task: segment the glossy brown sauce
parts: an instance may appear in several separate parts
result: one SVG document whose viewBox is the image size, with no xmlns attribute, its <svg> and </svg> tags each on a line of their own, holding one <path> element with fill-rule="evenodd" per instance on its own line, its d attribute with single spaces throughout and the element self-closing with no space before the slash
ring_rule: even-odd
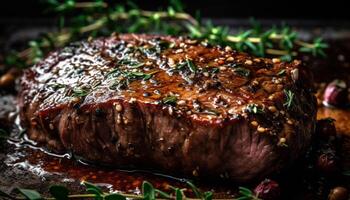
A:
<svg viewBox="0 0 350 200">
<path fill-rule="evenodd" d="M 329 117 L 335 119 L 336 121 L 335 125 L 338 133 L 350 136 L 350 110 L 348 109 L 328 108 L 324 107 L 320 107 L 318 110 L 318 119 L 326 118 Z"/>
<path fill-rule="evenodd" d="M 7 155 L 6 164 L 10 167 L 20 167 L 38 176 L 43 178 L 48 176 L 56 180 L 57 184 L 67 183 L 69 187 L 75 187 L 83 181 L 91 182 L 106 189 L 111 192 L 116 191 L 127 193 L 140 194 L 143 182 L 146 181 L 150 182 L 155 188 L 168 192 L 172 192 L 170 186 L 178 187 L 187 189 L 186 196 L 193 196 L 188 185 L 184 182 L 189 179 L 173 177 L 169 175 L 143 170 L 125 170 L 93 165 L 95 164 L 87 164 L 74 158 L 70 158 L 69 154 L 61 155 L 52 154 L 44 150 L 27 144 L 23 144 L 13 141 L 9 141 L 15 150 Z M 215 192 L 215 197 L 220 198 L 229 198 L 234 196 L 237 186 L 233 184 L 231 185 L 217 184 L 214 182 L 204 182 L 197 186 L 204 191 L 210 190 Z"/>
<path fill-rule="evenodd" d="M 60 175 L 56 182 L 69 182 L 69 184 L 78 184 L 80 181 L 85 180 L 100 184 L 106 186 L 111 190 L 116 190 L 126 192 L 139 193 L 141 184 L 145 180 L 149 181 L 156 187 L 162 189 L 167 190 L 169 184 L 181 187 L 185 187 L 185 184 L 181 183 L 181 181 L 170 177 L 169 178 L 163 177 L 150 173 L 125 171 L 100 167 L 96 167 L 92 165 L 86 165 L 79 163 L 75 160 L 64 157 L 59 157 L 50 155 L 40 150 L 28 147 L 22 146 L 15 147 L 15 143 L 11 143 L 11 148 L 16 149 L 7 154 L 6 164 L 10 167 L 23 165 L 29 169 L 27 170 L 39 175 L 47 173 L 50 174 L 58 174 Z M 318 120 L 327 117 L 331 117 L 337 120 L 335 124 L 338 132 L 344 135 L 350 136 L 350 109 L 345 109 L 327 108 L 322 106 L 318 108 Z M 235 191 L 236 187 L 235 185 L 226 185 L 223 187 L 214 187 L 215 191 L 219 191 L 218 196 L 232 196 L 232 191 Z M 208 189 L 213 189 L 214 184 L 207 184 L 211 187 L 202 187 Z"/>
</svg>

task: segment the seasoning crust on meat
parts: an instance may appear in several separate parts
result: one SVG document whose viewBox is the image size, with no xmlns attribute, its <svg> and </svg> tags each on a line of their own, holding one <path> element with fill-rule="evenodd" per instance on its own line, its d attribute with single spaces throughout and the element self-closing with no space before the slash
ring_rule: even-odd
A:
<svg viewBox="0 0 350 200">
<path fill-rule="evenodd" d="M 21 121 L 26 128 L 29 138 L 57 152 L 70 152 L 89 161 L 113 165 L 117 167 L 132 166 L 151 168 L 168 172 L 206 177 L 220 177 L 242 182 L 267 175 L 282 168 L 302 154 L 309 143 L 316 122 L 316 101 L 313 93 L 311 77 L 306 68 L 298 61 L 287 63 L 274 59 L 257 58 L 235 51 L 228 47 L 212 46 L 204 42 L 178 37 L 147 35 L 125 34 L 89 41 L 77 42 L 52 53 L 45 59 L 26 71 L 21 82 L 22 87 L 19 97 Z"/>
</svg>

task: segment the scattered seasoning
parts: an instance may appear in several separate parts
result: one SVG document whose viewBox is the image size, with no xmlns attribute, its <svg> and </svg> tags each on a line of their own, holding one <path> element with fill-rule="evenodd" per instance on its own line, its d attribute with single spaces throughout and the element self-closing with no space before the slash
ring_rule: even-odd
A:
<svg viewBox="0 0 350 200">
<path fill-rule="evenodd" d="M 252 120 L 251 125 L 255 126 L 255 127 L 259 125 L 257 121 L 253 121 Z"/>
<path fill-rule="evenodd" d="M 176 104 L 177 100 L 177 97 L 173 95 L 169 95 L 171 96 L 168 96 L 164 98 L 163 97 L 162 103 L 165 104 L 172 104 L 170 105 Z"/>
<path fill-rule="evenodd" d="M 49 87 L 56 91 L 57 90 L 61 88 L 64 88 L 68 85 L 57 83 L 53 83 L 55 84 L 51 84 L 47 86 Z"/>
<path fill-rule="evenodd" d="M 241 76 L 248 77 L 250 74 L 250 70 L 245 68 L 239 67 L 238 67 L 234 69 L 234 72 Z"/>
<path fill-rule="evenodd" d="M 283 69 L 281 70 L 276 74 L 279 76 L 285 75 L 286 71 L 287 70 Z"/>
<path fill-rule="evenodd" d="M 247 65 L 252 65 L 254 63 L 250 60 L 246 60 L 245 63 Z"/>
<path fill-rule="evenodd" d="M 269 110 L 274 113 L 275 111 L 276 113 L 277 109 L 275 106 L 269 106 L 268 109 Z"/>
<path fill-rule="evenodd" d="M 260 114 L 264 113 L 263 109 L 259 108 L 260 107 L 256 104 L 249 104 L 248 106 L 247 104 L 246 110 L 247 112 L 255 114 Z"/>
<path fill-rule="evenodd" d="M 278 146 L 287 147 L 289 146 L 286 144 L 286 138 L 282 137 L 282 139 L 281 137 L 278 143 Z"/>
<path fill-rule="evenodd" d="M 184 100 L 180 100 L 176 103 L 181 106 L 186 105 L 186 101 Z"/>
<path fill-rule="evenodd" d="M 294 96 L 295 96 L 293 92 L 290 90 L 286 89 L 285 88 L 284 93 L 286 97 L 286 100 L 284 104 L 283 105 L 289 109 L 291 109 L 293 105 L 294 100 Z"/>
<path fill-rule="evenodd" d="M 278 58 L 273 58 L 272 61 L 274 63 L 278 63 L 282 61 Z"/>
<path fill-rule="evenodd" d="M 221 66 L 220 65 L 219 70 L 223 71 L 227 70 L 227 67 L 223 66 Z"/>
<path fill-rule="evenodd" d="M 293 81 L 297 81 L 299 77 L 299 69 L 295 68 L 297 69 L 293 69 L 291 72 L 291 76 L 293 80 Z"/>
<path fill-rule="evenodd" d="M 266 131 L 266 128 L 262 127 L 258 127 L 257 130 L 258 132 L 262 133 Z"/>
<path fill-rule="evenodd" d="M 234 61 L 234 58 L 231 56 L 227 58 L 226 61 L 230 62 Z"/>
</svg>

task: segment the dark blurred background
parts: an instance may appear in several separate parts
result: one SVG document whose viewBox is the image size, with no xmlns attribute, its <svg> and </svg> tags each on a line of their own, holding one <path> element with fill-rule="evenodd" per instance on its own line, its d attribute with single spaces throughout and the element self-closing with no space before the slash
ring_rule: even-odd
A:
<svg viewBox="0 0 350 200">
<path fill-rule="evenodd" d="M 328 21 L 349 21 L 350 17 L 348 2 L 345 0 L 334 0 L 330 1 L 314 0 L 270 0 L 266 1 L 230 0 L 183 0 L 186 10 L 192 13 L 196 10 L 201 10 L 203 17 L 227 18 L 245 18 L 253 16 L 257 18 L 274 19 L 300 19 L 313 20 L 320 19 Z M 45 7 L 42 0 L 5 0 L 1 2 L 0 11 L 0 17 L 2 21 L 10 19 L 21 18 L 36 18 L 51 17 L 41 14 Z M 152 9 L 156 9 L 167 4 L 168 1 L 164 0 L 135 0 L 134 2 L 143 8 Z"/>
</svg>

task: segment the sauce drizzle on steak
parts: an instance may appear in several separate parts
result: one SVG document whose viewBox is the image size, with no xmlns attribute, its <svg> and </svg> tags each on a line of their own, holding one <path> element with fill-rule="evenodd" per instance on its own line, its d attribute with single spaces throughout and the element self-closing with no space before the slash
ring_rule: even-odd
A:
<svg viewBox="0 0 350 200">
<path fill-rule="evenodd" d="M 313 93 L 310 74 L 300 62 L 285 63 L 275 59 L 256 58 L 219 46 L 214 46 L 195 40 L 162 36 L 126 34 L 88 41 L 74 43 L 62 49 L 52 53 L 45 59 L 26 71 L 22 79 L 22 88 L 19 98 L 22 124 L 27 127 L 29 138 L 45 145 L 55 151 L 69 151 L 90 161 L 97 161 L 118 166 L 140 166 L 178 173 L 212 177 L 221 177 L 239 181 L 248 181 L 268 174 L 281 168 L 298 157 L 308 145 L 315 125 L 316 115 L 316 100 Z"/>
</svg>

